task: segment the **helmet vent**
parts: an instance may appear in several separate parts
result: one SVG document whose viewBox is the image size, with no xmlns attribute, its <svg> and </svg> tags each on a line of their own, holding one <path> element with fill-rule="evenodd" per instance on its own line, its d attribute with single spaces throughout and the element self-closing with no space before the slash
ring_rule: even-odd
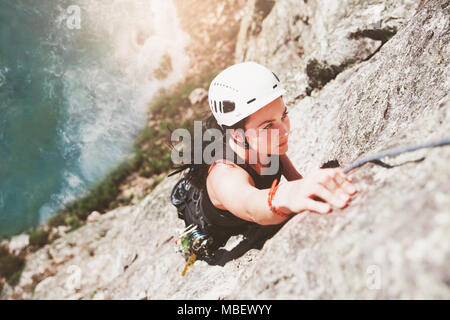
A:
<svg viewBox="0 0 450 320">
<path fill-rule="evenodd" d="M 275 99 L 282 96 L 286 91 L 280 79 L 275 73 L 264 66 L 252 61 L 247 61 L 230 66 L 218 74 L 211 82 L 209 86 L 209 99 L 211 99 L 211 110 L 219 125 L 230 126 L 236 124 L 250 114 L 262 109 L 271 98 Z"/>
<path fill-rule="evenodd" d="M 231 112 L 235 110 L 235 103 L 233 101 L 225 100 L 223 102 L 223 113 L 227 113 Z"/>
<path fill-rule="evenodd" d="M 238 90 L 225 84 L 216 82 L 213 85 L 215 86 L 224 87 L 228 89 L 232 90 L 236 92 L 240 92 Z"/>
<path fill-rule="evenodd" d="M 276 74 L 272 72 L 273 76 L 274 75 L 278 82 L 280 82 L 280 81 Z"/>
</svg>

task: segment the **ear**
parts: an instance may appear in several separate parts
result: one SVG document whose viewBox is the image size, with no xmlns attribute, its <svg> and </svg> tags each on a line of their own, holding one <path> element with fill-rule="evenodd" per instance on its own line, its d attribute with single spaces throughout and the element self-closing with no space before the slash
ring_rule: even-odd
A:
<svg viewBox="0 0 450 320">
<path fill-rule="evenodd" d="M 230 129 L 230 134 L 233 139 L 243 143 L 244 141 L 244 133 L 242 129 Z"/>
</svg>

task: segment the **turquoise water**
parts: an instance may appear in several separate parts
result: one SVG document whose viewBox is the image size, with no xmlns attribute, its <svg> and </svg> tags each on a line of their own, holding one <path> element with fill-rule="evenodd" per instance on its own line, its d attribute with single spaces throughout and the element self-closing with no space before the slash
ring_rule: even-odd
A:
<svg viewBox="0 0 450 320">
<path fill-rule="evenodd" d="M 188 66 L 183 53 L 184 37 L 174 19 L 175 10 L 171 5 L 148 1 L 113 1 L 100 3 L 96 1 L 2 0 L 0 4 L 0 235 L 14 234 L 42 223 L 64 204 L 79 197 L 111 169 L 126 157 L 132 155 L 132 140 L 145 124 L 147 104 L 160 88 L 169 86 L 180 79 L 178 74 Z M 152 74 L 165 52 L 170 52 L 176 72 L 163 81 L 157 81 Z M 80 28 L 74 28 L 68 22 L 72 15 L 66 8 L 75 4 L 80 10 Z M 167 42 L 167 38 L 178 39 L 178 46 Z M 170 28 L 160 28 L 164 24 L 169 24 Z"/>
</svg>

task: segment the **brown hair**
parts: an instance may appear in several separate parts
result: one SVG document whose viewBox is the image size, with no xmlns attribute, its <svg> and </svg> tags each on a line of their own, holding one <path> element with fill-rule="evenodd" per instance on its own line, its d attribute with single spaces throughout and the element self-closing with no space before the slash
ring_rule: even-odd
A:
<svg viewBox="0 0 450 320">
<path fill-rule="evenodd" d="M 189 156 L 189 163 L 176 167 L 176 171 L 172 172 L 169 176 L 182 171 L 189 169 L 187 176 L 190 180 L 192 185 L 200 189 L 205 188 L 206 186 L 206 179 L 211 163 L 205 163 L 203 159 L 201 164 L 194 164 L 194 148 L 191 148 L 191 152 Z M 208 130 L 213 129 L 217 129 L 221 131 L 222 141 L 214 141 L 214 143 L 221 143 L 223 150 L 222 156 L 218 155 L 213 155 L 213 161 L 217 160 L 225 156 L 229 136 L 227 128 L 228 129 L 242 130 L 243 134 L 245 131 L 245 124 L 248 117 L 243 119 L 231 126 L 219 125 L 213 115 L 211 113 L 206 119 L 202 121 L 202 132 L 204 133 Z M 202 140 L 202 152 L 211 142 Z M 194 146 L 194 135 L 191 133 L 191 146 Z M 245 147 L 249 149 L 249 146 L 245 138 Z M 170 148 L 174 148 L 172 144 Z"/>
</svg>

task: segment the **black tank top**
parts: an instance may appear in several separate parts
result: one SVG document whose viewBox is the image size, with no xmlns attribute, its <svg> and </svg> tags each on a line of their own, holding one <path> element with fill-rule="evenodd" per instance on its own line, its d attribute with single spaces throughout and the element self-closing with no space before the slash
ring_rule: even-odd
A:
<svg viewBox="0 0 450 320">
<path fill-rule="evenodd" d="M 220 209 L 214 206 L 211 201 L 207 192 L 205 183 L 205 188 L 202 189 L 200 203 L 201 209 L 205 217 L 211 225 L 226 228 L 233 228 L 236 233 L 237 234 L 250 225 L 255 225 L 256 223 L 244 220 L 236 216 L 229 211 Z M 260 175 L 247 163 L 242 164 L 237 161 L 237 155 L 232 150 L 233 160 L 228 157 L 226 159 L 236 164 L 248 172 L 252 178 L 255 184 L 255 187 L 259 189 L 269 189 L 275 179 L 280 180 L 282 173 L 282 164 L 279 158 L 279 155 L 273 155 L 272 161 L 278 161 L 279 165 L 276 173 L 272 175 Z"/>
</svg>

